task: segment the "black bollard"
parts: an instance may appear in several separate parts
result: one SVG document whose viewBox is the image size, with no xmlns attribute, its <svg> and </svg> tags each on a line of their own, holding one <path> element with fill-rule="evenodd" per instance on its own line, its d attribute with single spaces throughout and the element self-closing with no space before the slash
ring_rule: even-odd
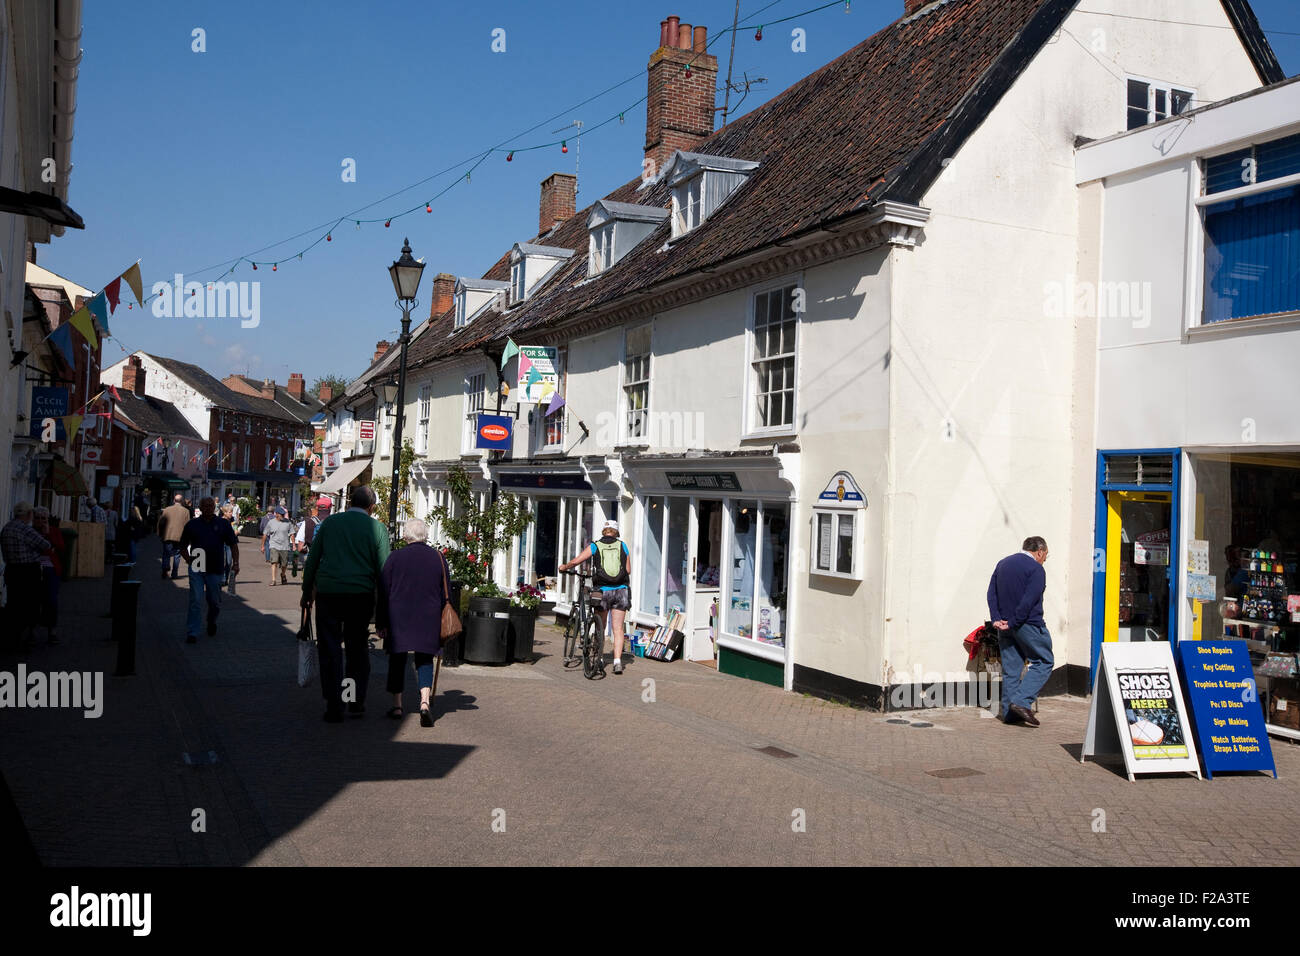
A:
<svg viewBox="0 0 1300 956">
<path fill-rule="evenodd" d="M 117 666 L 113 676 L 133 676 L 135 672 L 135 657 L 138 599 L 141 582 L 136 580 L 124 580 L 121 585 L 121 591 L 116 612 L 112 623 L 113 637 L 118 643 Z"/>
<path fill-rule="evenodd" d="M 107 616 L 115 618 L 119 597 L 119 589 L 123 581 L 130 577 L 134 564 L 127 561 L 124 554 L 122 560 L 113 566 L 110 595 L 110 607 Z"/>
</svg>

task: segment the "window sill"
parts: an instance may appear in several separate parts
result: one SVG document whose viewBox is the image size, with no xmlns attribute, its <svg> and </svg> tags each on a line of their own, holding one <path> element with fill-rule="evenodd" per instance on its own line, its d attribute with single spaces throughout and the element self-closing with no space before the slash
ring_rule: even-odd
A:
<svg viewBox="0 0 1300 956">
<path fill-rule="evenodd" d="M 1197 325 L 1187 330 L 1185 334 L 1186 340 L 1192 340 L 1261 331 L 1274 331 L 1300 329 L 1300 311 L 1292 311 L 1262 316 L 1223 320 L 1215 323 Z"/>
<path fill-rule="evenodd" d="M 797 430 L 792 427 L 782 427 L 769 430 L 754 430 L 741 435 L 739 441 L 744 442 L 765 442 L 777 439 L 792 439 L 798 436 Z"/>
<path fill-rule="evenodd" d="M 780 663 L 784 663 L 786 659 L 786 647 L 782 645 L 767 644 L 756 639 L 745 638 L 725 633 L 720 633 L 717 639 L 718 645 L 733 651 L 751 656 L 763 658 Z"/>
</svg>

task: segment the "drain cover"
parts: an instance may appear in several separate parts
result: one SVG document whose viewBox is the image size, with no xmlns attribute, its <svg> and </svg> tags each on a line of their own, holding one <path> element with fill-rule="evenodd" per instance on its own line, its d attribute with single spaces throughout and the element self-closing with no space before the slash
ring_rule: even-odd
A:
<svg viewBox="0 0 1300 956">
<path fill-rule="evenodd" d="M 774 746 L 769 745 L 761 748 L 757 748 L 759 752 L 771 756 L 781 758 L 793 758 L 797 755 Z"/>
<path fill-rule="evenodd" d="M 886 720 L 886 723 L 898 725 L 910 725 L 911 721 L 901 718 L 891 718 Z"/>
<path fill-rule="evenodd" d="M 926 771 L 927 774 L 940 778 L 956 778 L 983 775 L 981 771 L 966 767 L 956 767 L 936 770 Z"/>
</svg>

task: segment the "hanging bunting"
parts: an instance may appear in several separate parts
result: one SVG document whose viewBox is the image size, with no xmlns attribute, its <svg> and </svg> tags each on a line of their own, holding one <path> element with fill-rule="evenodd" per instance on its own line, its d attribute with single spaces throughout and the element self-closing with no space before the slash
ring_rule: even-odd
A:
<svg viewBox="0 0 1300 956">
<path fill-rule="evenodd" d="M 77 433 L 85 416 L 79 415 L 62 416 L 65 431 L 69 438 Z"/>
<path fill-rule="evenodd" d="M 69 321 L 73 328 L 77 330 L 90 345 L 93 351 L 98 345 L 98 338 L 95 331 L 91 314 L 84 305 L 72 315 Z"/>
<path fill-rule="evenodd" d="M 71 366 L 75 365 L 73 346 L 71 335 L 71 327 L 67 322 L 58 326 L 49 338 L 51 342 L 64 357 L 68 365 Z"/>
<path fill-rule="evenodd" d="M 105 293 L 101 292 L 92 297 L 89 301 L 86 306 L 93 316 L 99 320 L 99 325 L 104 331 L 106 335 L 109 334 L 109 326 L 108 322 L 109 314 L 109 306 Z"/>
<path fill-rule="evenodd" d="M 564 399 L 557 391 L 553 396 L 544 417 L 548 417 L 556 411 L 563 407 L 566 403 Z"/>
<path fill-rule="evenodd" d="M 115 386 L 110 385 L 107 390 L 116 402 L 121 402 L 122 400 L 120 394 Z"/>
<path fill-rule="evenodd" d="M 129 267 L 120 277 L 125 280 L 131 289 L 139 304 L 144 308 L 143 286 L 139 264 L 138 262 Z"/>
<path fill-rule="evenodd" d="M 120 289 L 122 277 L 121 275 L 104 287 L 103 293 L 107 298 L 111 312 L 118 307 L 120 300 Z"/>
<path fill-rule="evenodd" d="M 503 354 L 500 367 L 504 369 L 509 360 L 514 356 L 519 354 L 519 349 L 512 339 L 508 337 L 506 345 Z"/>
</svg>

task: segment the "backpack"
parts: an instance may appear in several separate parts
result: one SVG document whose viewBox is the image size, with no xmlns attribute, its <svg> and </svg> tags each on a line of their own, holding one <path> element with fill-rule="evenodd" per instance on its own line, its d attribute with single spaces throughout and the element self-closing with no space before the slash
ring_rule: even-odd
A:
<svg viewBox="0 0 1300 956">
<path fill-rule="evenodd" d="M 624 560 L 625 546 L 619 538 L 606 536 L 591 545 L 595 549 L 594 572 L 594 583 L 598 586 L 613 586 L 626 585 L 629 580 Z"/>
</svg>

